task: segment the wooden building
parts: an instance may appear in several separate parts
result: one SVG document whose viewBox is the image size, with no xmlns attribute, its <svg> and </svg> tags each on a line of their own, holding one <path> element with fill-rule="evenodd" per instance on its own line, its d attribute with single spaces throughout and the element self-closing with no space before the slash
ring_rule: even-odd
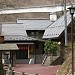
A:
<svg viewBox="0 0 75 75">
<path fill-rule="evenodd" d="M 54 22 L 52 22 L 49 20 L 29 20 L 23 19 L 19 19 L 18 18 L 17 23 L 3 23 L 2 26 L 2 33 L 4 36 L 4 44 L 17 44 L 17 45 L 19 49 L 19 50 L 14 52 L 16 56 L 15 59 L 16 57 L 16 61 L 14 62 L 19 63 L 28 63 L 29 61 L 29 59 L 33 58 L 35 62 L 33 63 L 41 63 L 42 61 L 42 56 L 44 52 L 44 42 L 45 42 L 42 38 L 45 30 L 49 25 L 53 23 Z"/>
<path fill-rule="evenodd" d="M 46 39 L 51 39 L 59 42 L 60 41 L 63 47 L 64 45 L 64 37 L 65 39 L 64 33 L 65 27 L 64 18 L 64 14 L 63 16 L 59 18 L 59 19 L 54 22 L 46 19 L 47 20 L 43 19 L 45 20 L 39 19 L 17 19 L 17 23 L 6 23 L 2 24 L 2 33 L 4 36 L 4 42 L 5 44 L 9 43 L 13 43 L 17 44 L 17 45 L 19 49 L 20 50 L 16 52 L 15 50 L 16 59 L 16 63 L 28 63 L 29 61 L 29 59 L 34 58 L 35 62 L 35 63 L 39 63 L 42 62 L 42 55 L 44 52 L 44 43 Z M 71 21 L 71 16 L 69 12 L 67 12 L 67 25 L 68 27 Z M 69 42 L 69 37 L 68 40 Z"/>
</svg>

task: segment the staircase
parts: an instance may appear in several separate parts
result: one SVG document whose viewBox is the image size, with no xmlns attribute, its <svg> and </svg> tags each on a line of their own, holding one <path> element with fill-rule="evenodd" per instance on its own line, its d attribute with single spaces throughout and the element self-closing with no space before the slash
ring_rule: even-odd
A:
<svg viewBox="0 0 75 75">
<path fill-rule="evenodd" d="M 47 66 L 52 64 L 55 60 L 59 58 L 59 56 L 45 56 L 44 61 L 43 59 L 42 65 L 46 65 Z"/>
<path fill-rule="evenodd" d="M 45 66 L 50 65 L 50 56 L 47 56 L 43 65 L 47 65 Z"/>
<path fill-rule="evenodd" d="M 42 66 L 44 64 L 48 56 L 44 54 L 43 57 Z"/>
</svg>

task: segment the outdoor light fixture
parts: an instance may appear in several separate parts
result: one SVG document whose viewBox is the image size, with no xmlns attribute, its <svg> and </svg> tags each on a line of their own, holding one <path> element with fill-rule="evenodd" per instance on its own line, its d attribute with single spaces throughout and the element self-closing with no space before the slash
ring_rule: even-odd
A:
<svg viewBox="0 0 75 75">
<path fill-rule="evenodd" d="M 74 22 L 73 18 L 75 7 L 74 7 L 67 8 L 70 10 L 71 18 L 71 36 L 72 48 L 72 75 L 74 75 L 74 53 L 73 42 L 73 40 L 74 42 L 73 37 L 74 26 L 73 22 L 74 24 L 73 20 Z"/>
<path fill-rule="evenodd" d="M 59 46 L 61 43 L 62 42 L 58 42 Z"/>
<path fill-rule="evenodd" d="M 71 7 L 69 8 L 70 10 L 70 14 L 73 15 L 74 13 L 75 7 Z"/>
</svg>

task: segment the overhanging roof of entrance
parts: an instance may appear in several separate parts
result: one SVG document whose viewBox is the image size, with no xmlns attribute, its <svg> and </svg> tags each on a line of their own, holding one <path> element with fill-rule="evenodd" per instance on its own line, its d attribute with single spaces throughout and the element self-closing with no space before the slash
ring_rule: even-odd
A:
<svg viewBox="0 0 75 75">
<path fill-rule="evenodd" d="M 10 51 L 13 50 L 19 50 L 16 44 L 0 44 L 0 50 L 4 51 L 3 50 L 9 51 L 10 49 Z"/>
<path fill-rule="evenodd" d="M 46 29 L 44 35 L 43 34 L 43 39 L 50 38 L 55 38 L 59 37 L 62 32 L 64 31 L 65 27 L 64 15 L 61 17 L 50 26 Z M 67 12 L 67 27 L 71 21 L 71 17 L 70 12 Z"/>
</svg>

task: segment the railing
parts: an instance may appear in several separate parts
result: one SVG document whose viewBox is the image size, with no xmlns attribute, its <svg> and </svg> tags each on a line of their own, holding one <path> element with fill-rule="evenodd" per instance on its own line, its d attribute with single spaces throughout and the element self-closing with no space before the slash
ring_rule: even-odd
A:
<svg viewBox="0 0 75 75">
<path fill-rule="evenodd" d="M 49 55 L 45 54 L 43 56 L 42 66 L 44 64 L 48 56 Z"/>
</svg>

